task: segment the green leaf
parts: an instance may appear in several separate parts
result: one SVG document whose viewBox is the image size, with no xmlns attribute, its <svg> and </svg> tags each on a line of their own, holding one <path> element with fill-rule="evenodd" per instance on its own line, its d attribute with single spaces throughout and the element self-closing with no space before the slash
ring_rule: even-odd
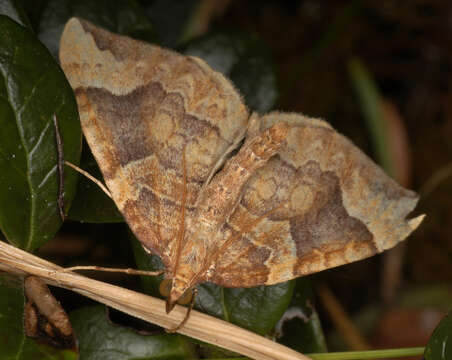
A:
<svg viewBox="0 0 452 360">
<path fill-rule="evenodd" d="M 5 15 L 9 17 L 16 22 L 32 31 L 32 28 L 30 22 L 23 9 L 17 0 L 2 0 L 0 3 L 0 14 Z"/>
<path fill-rule="evenodd" d="M 306 277 L 297 279 L 293 297 L 289 307 L 281 319 L 276 326 L 277 334 L 277 341 L 302 353 L 314 353 L 327 352 L 327 348 L 325 339 L 319 317 L 317 312 L 313 306 L 314 302 L 314 296 L 309 278 Z"/>
<path fill-rule="evenodd" d="M 383 359 L 383 360 L 400 358 L 401 359 L 408 357 L 412 358 L 414 356 L 420 356 L 423 352 L 424 348 L 420 347 L 413 348 L 403 348 L 393 349 L 373 350 L 355 351 L 337 352 L 323 353 L 305 354 L 313 360 L 370 360 Z"/>
<path fill-rule="evenodd" d="M 123 327 L 115 324 L 110 321 L 107 314 L 106 308 L 102 306 L 92 306 L 83 308 L 72 312 L 70 316 L 75 333 L 78 334 L 80 354 L 80 359 L 87 360 L 112 359 L 118 360 L 147 359 L 166 359 L 164 360 L 195 358 L 193 346 L 182 335 L 171 334 L 145 335 L 129 328 Z"/>
<path fill-rule="evenodd" d="M 23 282 L 18 278 L 3 274 L 0 278 L 0 352 L 2 360 L 77 360 L 78 354 L 71 350 L 62 350 L 39 344 L 34 340 L 26 337 L 24 333 L 23 324 L 24 299 L 23 290 Z"/>
<path fill-rule="evenodd" d="M 156 37 L 153 26 L 141 7 L 136 1 L 132 0 L 115 1 L 107 0 L 79 0 L 75 1 L 69 0 L 49 0 L 44 8 L 38 28 L 38 33 L 41 40 L 49 49 L 56 58 L 58 54 L 60 36 L 65 24 L 70 18 L 76 16 L 92 22 L 97 25 L 107 29 L 113 32 L 118 33 L 147 41 L 155 41 Z"/>
<path fill-rule="evenodd" d="M 257 38 L 244 33 L 236 32 L 222 32 L 210 33 L 210 34 L 192 41 L 184 49 L 184 54 L 199 57 L 206 61 L 212 68 L 222 73 L 231 80 L 244 96 L 246 104 L 253 110 L 263 113 L 267 112 L 275 106 L 278 95 L 278 91 L 276 79 L 276 74 L 271 56 L 266 46 Z"/>
<path fill-rule="evenodd" d="M 196 307 L 200 310 L 262 335 L 267 334 L 275 325 L 287 308 L 291 298 L 295 281 L 289 281 L 269 286 L 260 286 L 252 288 L 223 288 L 210 283 L 201 284 L 198 288 L 198 294 L 196 303 Z"/>
<path fill-rule="evenodd" d="M 211 283 L 205 283 L 198 285 L 198 292 L 195 303 L 195 308 L 201 311 L 230 322 L 242 327 L 263 335 L 268 333 L 275 325 L 284 313 L 291 299 L 295 282 L 291 281 L 269 286 L 261 286 L 247 289 L 241 288 L 223 288 Z M 131 234 L 134 252 L 138 268 L 145 270 L 153 270 L 162 269 L 163 265 L 157 256 L 147 254 L 137 240 Z M 155 296 L 160 296 L 158 289 L 162 276 L 154 277 L 142 277 L 142 284 L 146 293 Z"/>
<path fill-rule="evenodd" d="M 425 350 L 424 356 L 426 360 L 448 360 L 452 359 L 452 311 L 450 311 L 448 315 L 444 317 L 440 323 L 436 328 L 433 333 L 429 341 Z"/>
<path fill-rule="evenodd" d="M 3 79 L 0 83 L 0 158 L 0 227 L 10 243 L 29 251 L 39 247 L 54 236 L 61 224 L 57 203 L 59 184 L 57 165 L 57 151 L 53 117 L 56 113 L 64 146 L 64 156 L 66 160 L 78 164 L 81 147 L 81 132 L 74 95 L 62 71 L 45 48 L 29 30 L 16 23 L 8 17 L 0 15 L 0 75 Z M 77 177 L 67 172 L 64 183 L 66 209 L 68 209 L 74 195 Z"/>
<path fill-rule="evenodd" d="M 123 222 L 124 220 L 112 199 L 107 196 L 99 187 L 99 186 L 85 176 L 80 175 L 79 181 L 77 187 L 76 195 L 68 215 L 69 219 L 82 222 L 95 223 L 112 223 Z M 87 144 L 84 143 L 80 167 L 98 180 L 103 182 L 103 178 L 96 162 Z M 67 172 L 76 170 L 67 168 Z"/>
</svg>

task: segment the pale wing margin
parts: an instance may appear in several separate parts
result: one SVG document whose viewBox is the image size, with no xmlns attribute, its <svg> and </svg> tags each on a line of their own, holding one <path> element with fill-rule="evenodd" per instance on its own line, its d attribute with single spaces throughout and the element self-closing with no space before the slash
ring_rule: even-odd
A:
<svg viewBox="0 0 452 360">
<path fill-rule="evenodd" d="M 255 286 L 265 284 L 272 284 L 362 259 L 392 247 L 407 237 L 422 221 L 423 215 L 407 221 L 406 216 L 415 208 L 418 198 L 415 193 L 403 188 L 390 178 L 375 164 L 346 138 L 338 133 L 324 121 L 309 118 L 296 114 L 271 113 L 261 118 L 261 130 L 269 127 L 276 122 L 283 121 L 293 125 L 286 142 L 277 155 L 255 174 L 245 188 L 241 202 L 222 230 L 225 238 L 242 234 L 224 253 L 220 254 L 207 279 L 227 287 Z"/>
<path fill-rule="evenodd" d="M 160 255 L 166 266 L 171 264 L 172 244 L 181 226 L 182 193 L 186 193 L 186 221 L 193 212 L 198 194 L 202 186 L 225 156 L 243 137 L 248 122 L 248 112 L 239 94 L 228 80 L 208 67 L 202 60 L 188 57 L 139 41 L 111 33 L 81 19 L 73 18 L 66 25 L 60 42 L 60 59 L 63 70 L 76 93 L 84 135 L 100 167 L 115 202 L 135 234 L 146 248 Z M 184 180 L 184 163 L 185 162 L 186 184 Z"/>
</svg>

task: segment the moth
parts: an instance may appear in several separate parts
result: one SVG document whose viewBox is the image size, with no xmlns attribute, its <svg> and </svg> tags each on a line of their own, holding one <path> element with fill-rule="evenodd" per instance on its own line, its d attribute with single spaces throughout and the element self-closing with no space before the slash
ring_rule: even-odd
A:
<svg viewBox="0 0 452 360">
<path fill-rule="evenodd" d="M 166 311 L 171 311 L 179 299 L 198 284 L 207 281 L 226 287 L 250 287 L 273 284 L 365 258 L 390 248 L 406 238 L 421 223 L 423 216 L 406 220 L 419 199 L 415 193 L 398 185 L 346 138 L 334 130 L 327 122 L 298 114 L 274 112 L 262 116 L 250 114 L 241 97 L 229 80 L 211 68 L 202 60 L 109 32 L 81 19 L 73 18 L 66 24 L 60 43 L 60 59 L 61 65 L 76 95 L 83 131 L 117 207 L 144 248 L 160 257 L 165 267 L 165 276 L 170 282 Z"/>
</svg>

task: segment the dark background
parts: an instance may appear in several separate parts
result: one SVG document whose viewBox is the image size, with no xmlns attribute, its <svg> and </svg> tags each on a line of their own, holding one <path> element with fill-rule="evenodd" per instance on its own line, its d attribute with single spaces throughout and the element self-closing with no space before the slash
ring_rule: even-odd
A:
<svg viewBox="0 0 452 360">
<path fill-rule="evenodd" d="M 374 347 L 423 346 L 440 317 L 451 304 L 452 252 L 452 2 L 431 0 L 391 1 L 313 1 L 219 1 L 203 15 L 187 11 L 199 2 L 186 2 L 140 1 L 155 26 L 161 44 L 182 50 L 188 42 L 180 41 L 183 26 L 191 15 L 202 25 L 191 37 L 203 36 L 218 29 L 243 32 L 260 39 L 273 60 L 279 94 L 273 109 L 300 113 L 325 119 L 378 162 L 379 158 L 374 146 L 377 136 L 368 125 L 363 101 L 350 68 L 351 61 L 356 60 L 365 68 L 385 110 L 383 120 L 387 130 L 382 136 L 393 146 L 387 149 L 394 165 L 393 174 L 404 185 L 422 194 L 416 214 L 427 213 L 427 218 L 417 231 L 409 237 L 404 248 L 396 251 L 389 260 L 382 255 L 313 276 L 313 281 L 317 296 L 315 306 L 319 310 L 323 327 L 330 336 L 330 348 L 335 348 L 335 327 L 331 310 L 322 303 L 322 290 L 318 291 L 316 284 L 323 284 L 333 293 Z M 119 241 L 127 233 L 124 224 L 82 224 L 68 221 L 63 227 L 57 243 L 50 243 L 39 251 L 42 255 L 64 264 L 84 263 L 114 266 L 128 266 L 134 263 L 129 242 Z M 46 5 L 45 1 L 23 2 L 32 21 L 38 22 Z M 135 287 L 138 280 L 120 276 L 115 281 L 130 287 Z M 370 322 L 366 320 L 378 308 L 379 313 Z M 65 300 L 69 308 L 76 307 L 70 300 Z M 101 273 L 100 277 L 111 279 L 111 275 Z"/>
</svg>

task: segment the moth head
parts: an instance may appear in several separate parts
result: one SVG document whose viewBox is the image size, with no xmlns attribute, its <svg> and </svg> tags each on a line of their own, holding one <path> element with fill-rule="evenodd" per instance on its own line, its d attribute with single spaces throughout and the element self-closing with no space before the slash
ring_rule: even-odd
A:
<svg viewBox="0 0 452 360">
<path fill-rule="evenodd" d="M 169 313 L 174 307 L 176 303 L 180 305 L 184 305 L 189 304 L 193 297 L 193 293 L 192 288 L 188 287 L 186 283 L 178 279 L 165 279 L 160 283 L 159 290 L 161 294 L 167 298 L 166 305 L 166 312 Z"/>
</svg>

